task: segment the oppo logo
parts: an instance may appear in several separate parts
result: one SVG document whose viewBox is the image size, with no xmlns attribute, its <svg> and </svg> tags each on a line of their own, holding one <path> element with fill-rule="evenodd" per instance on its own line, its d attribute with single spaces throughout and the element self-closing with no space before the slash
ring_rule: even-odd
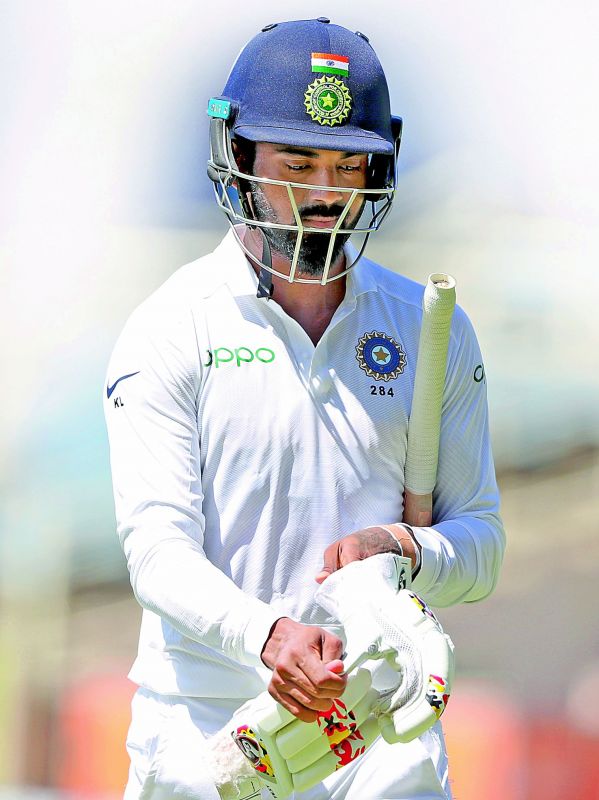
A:
<svg viewBox="0 0 599 800">
<path fill-rule="evenodd" d="M 233 364 L 238 367 L 242 365 L 257 361 L 267 364 L 273 362 L 275 358 L 275 352 L 268 348 L 259 348 L 254 351 L 246 347 L 241 347 L 233 349 L 222 347 L 213 349 L 215 350 L 206 350 L 206 359 L 203 363 L 204 367 L 214 366 L 216 368 L 226 364 Z"/>
</svg>

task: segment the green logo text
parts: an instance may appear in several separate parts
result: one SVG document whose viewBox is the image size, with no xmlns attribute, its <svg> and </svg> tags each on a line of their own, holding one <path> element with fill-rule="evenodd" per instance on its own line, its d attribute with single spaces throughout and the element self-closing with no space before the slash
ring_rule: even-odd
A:
<svg viewBox="0 0 599 800">
<path fill-rule="evenodd" d="M 205 367 L 213 366 L 217 368 L 222 365 L 227 364 L 235 364 L 238 368 L 243 364 L 248 364 L 255 360 L 264 363 L 271 363 L 275 358 L 275 352 L 268 348 L 259 348 L 254 351 L 246 347 L 241 347 L 233 349 L 222 347 L 213 350 L 206 350 L 206 358 L 202 365 Z"/>
</svg>

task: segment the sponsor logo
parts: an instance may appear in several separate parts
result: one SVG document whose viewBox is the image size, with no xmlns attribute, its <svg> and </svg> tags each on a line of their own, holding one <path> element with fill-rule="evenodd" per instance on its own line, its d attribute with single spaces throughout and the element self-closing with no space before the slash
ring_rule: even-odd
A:
<svg viewBox="0 0 599 800">
<path fill-rule="evenodd" d="M 407 568 L 402 564 L 399 571 L 398 582 L 398 589 L 401 590 L 406 589 L 411 578 L 411 568 L 409 572 L 408 572 Z"/>
<path fill-rule="evenodd" d="M 203 363 L 204 368 L 213 366 L 218 369 L 221 365 L 233 364 L 237 367 L 256 361 L 266 364 L 274 362 L 276 353 L 271 349 L 262 347 L 255 350 L 243 346 L 231 349 L 224 347 L 220 347 L 205 351 L 206 354 Z"/>
<path fill-rule="evenodd" d="M 439 719 L 445 709 L 450 696 L 447 690 L 446 682 L 441 677 L 430 674 L 429 677 L 428 687 L 426 695 L 426 699 L 433 709 L 437 719 Z"/>
<path fill-rule="evenodd" d="M 207 114 L 211 117 L 226 119 L 228 119 L 231 113 L 231 102 L 218 98 L 210 98 L 207 110 Z"/>
<path fill-rule="evenodd" d="M 353 711 L 348 710 L 344 702 L 340 699 L 335 699 L 331 707 L 325 712 L 319 712 L 316 722 L 321 730 L 325 733 L 328 738 L 331 749 L 345 738 L 356 729 L 356 721 Z"/>
<path fill-rule="evenodd" d="M 274 772 L 270 758 L 263 742 L 253 730 L 247 725 L 242 725 L 235 730 L 232 735 L 235 742 L 242 752 L 251 763 L 253 767 L 262 777 L 267 779 L 274 777 Z"/>
<path fill-rule="evenodd" d="M 353 761 L 364 753 L 366 749 L 366 745 L 363 737 L 359 729 L 356 729 L 345 739 L 333 748 L 333 751 L 338 758 L 338 761 L 335 768 L 337 770 Z"/>
<path fill-rule="evenodd" d="M 316 722 L 323 733 L 327 736 L 330 749 L 337 757 L 336 770 L 346 765 L 364 753 L 366 746 L 362 735 L 358 727 L 355 715 L 353 710 L 348 710 L 344 702 L 340 699 L 335 699 L 331 707 L 325 712 L 319 712 Z"/>
<path fill-rule="evenodd" d="M 425 615 L 429 617 L 433 620 L 439 625 L 438 621 L 432 610 L 428 606 L 419 596 L 412 592 L 408 592 L 409 596 L 422 612 Z"/>
<path fill-rule="evenodd" d="M 110 398 L 117 386 L 120 382 L 136 375 L 141 371 L 138 371 L 133 373 L 127 374 L 120 377 L 111 385 L 107 385 L 107 399 L 111 399 Z"/>
<path fill-rule="evenodd" d="M 388 381 L 394 379 L 403 372 L 407 363 L 407 358 L 402 346 L 393 337 L 381 332 L 373 331 L 363 335 L 359 340 L 356 349 L 356 358 L 361 369 L 365 371 L 368 376 L 378 380 Z"/>
<path fill-rule="evenodd" d="M 322 76 L 309 85 L 304 95 L 306 111 L 312 120 L 322 125 L 332 126 L 343 123 L 348 119 L 352 105 L 352 99 L 349 89 L 342 80 L 333 76 Z"/>
</svg>

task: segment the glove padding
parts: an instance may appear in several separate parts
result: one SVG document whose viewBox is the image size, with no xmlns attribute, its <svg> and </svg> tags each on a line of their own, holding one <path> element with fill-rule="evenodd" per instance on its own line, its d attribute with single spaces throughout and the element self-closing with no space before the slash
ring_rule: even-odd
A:
<svg viewBox="0 0 599 800">
<path fill-rule="evenodd" d="M 344 659 L 349 675 L 346 691 L 313 723 L 301 722 L 265 692 L 242 706 L 226 729 L 275 799 L 284 800 L 294 792 L 306 791 L 365 752 L 381 733 L 388 743 L 406 742 L 420 735 L 435 723 L 445 708 L 453 676 L 453 645 L 428 607 L 409 589 L 411 570 L 409 559 L 391 554 L 383 554 L 349 564 L 326 579 L 316 592 L 315 600 L 343 625 L 347 649 Z M 218 746 L 218 733 L 213 744 Z"/>
<path fill-rule="evenodd" d="M 384 739 L 390 743 L 411 741 L 431 727 L 443 713 L 450 694 L 454 671 L 454 651 L 453 644 L 428 606 L 402 582 L 404 558 L 391 554 L 381 554 L 348 565 L 329 576 L 316 592 L 315 600 L 343 625 L 348 654 L 344 659 L 349 671 L 361 664 L 372 674 L 372 684 L 379 694 L 379 702 L 373 710 Z"/>
<path fill-rule="evenodd" d="M 360 755 L 379 735 L 378 725 L 371 712 L 380 695 L 371 688 L 371 675 L 366 669 L 358 669 L 350 676 L 343 696 L 334 701 L 330 709 L 320 714 L 314 723 L 304 723 L 292 715 L 265 692 L 247 703 L 237 711 L 229 727 L 232 737 L 252 765 L 274 798 L 283 800 L 295 792 L 305 791 Z"/>
</svg>

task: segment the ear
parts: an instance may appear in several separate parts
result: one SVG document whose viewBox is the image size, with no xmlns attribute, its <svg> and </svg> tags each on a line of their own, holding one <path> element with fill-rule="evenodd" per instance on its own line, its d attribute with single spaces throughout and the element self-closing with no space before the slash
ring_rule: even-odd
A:
<svg viewBox="0 0 599 800">
<path fill-rule="evenodd" d="M 242 208 L 246 216 L 250 219 L 255 218 L 255 213 L 249 184 L 247 180 L 239 178 L 235 178 L 231 185 L 237 190 Z M 231 144 L 232 151 L 237 167 L 239 171 L 249 173 L 248 163 L 249 165 L 248 155 L 243 146 L 233 138 Z"/>
<path fill-rule="evenodd" d="M 240 162 L 242 159 L 241 149 L 240 149 L 238 144 L 233 138 L 231 141 L 231 148 L 235 164 L 240 171 L 244 171 L 242 166 Z M 239 191 L 239 186 L 238 179 L 234 178 L 231 185 Z"/>
<path fill-rule="evenodd" d="M 232 152 L 239 171 L 251 174 L 251 166 L 249 156 L 245 148 L 239 141 L 232 139 L 231 142 Z"/>
</svg>

